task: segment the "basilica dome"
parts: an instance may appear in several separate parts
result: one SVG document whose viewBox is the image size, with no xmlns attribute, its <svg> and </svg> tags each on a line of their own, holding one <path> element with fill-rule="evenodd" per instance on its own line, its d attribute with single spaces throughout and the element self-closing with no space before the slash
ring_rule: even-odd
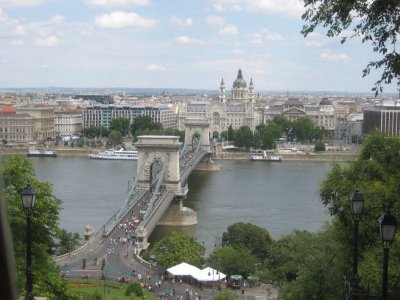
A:
<svg viewBox="0 0 400 300">
<path fill-rule="evenodd" d="M 243 70 L 239 69 L 237 77 L 233 84 L 233 88 L 247 88 L 247 84 L 245 80 L 243 78 L 242 71 Z"/>
</svg>

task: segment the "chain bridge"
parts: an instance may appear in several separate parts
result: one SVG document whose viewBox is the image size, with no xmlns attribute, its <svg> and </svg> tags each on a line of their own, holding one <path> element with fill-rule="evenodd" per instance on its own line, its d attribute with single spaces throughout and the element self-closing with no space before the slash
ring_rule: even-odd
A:
<svg viewBox="0 0 400 300">
<path fill-rule="evenodd" d="M 102 231 L 103 238 L 109 238 L 115 235 L 120 236 L 122 229 L 126 234 L 128 228 L 130 237 L 136 238 L 138 251 L 148 247 L 147 239 L 169 208 L 170 219 L 184 224 L 186 220 L 193 220 L 194 211 L 184 208 L 182 202 L 188 191 L 187 180 L 191 172 L 203 161 L 210 161 L 212 150 L 209 137 L 209 121 L 198 119 L 187 119 L 185 123 L 185 142 L 181 144 L 178 136 L 139 136 L 135 145 L 138 151 L 138 157 L 137 174 L 132 185 L 127 199 L 117 212 L 104 224 Z"/>
</svg>

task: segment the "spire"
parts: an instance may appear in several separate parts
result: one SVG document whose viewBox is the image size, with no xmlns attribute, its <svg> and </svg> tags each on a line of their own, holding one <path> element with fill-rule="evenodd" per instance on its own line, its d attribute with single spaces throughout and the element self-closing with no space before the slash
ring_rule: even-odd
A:
<svg viewBox="0 0 400 300">
<path fill-rule="evenodd" d="M 225 103 L 226 99 L 225 94 L 225 86 L 223 78 L 222 79 L 220 85 L 220 92 L 219 99 L 221 103 Z"/>
</svg>

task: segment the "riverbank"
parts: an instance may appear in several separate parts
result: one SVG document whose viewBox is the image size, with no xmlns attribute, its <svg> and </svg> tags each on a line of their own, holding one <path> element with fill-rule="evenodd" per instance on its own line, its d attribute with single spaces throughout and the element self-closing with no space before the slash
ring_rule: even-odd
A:
<svg viewBox="0 0 400 300">
<path fill-rule="evenodd" d="M 283 161 L 332 161 L 347 162 L 356 160 L 358 154 L 357 152 L 343 151 L 325 151 L 327 152 L 315 153 L 287 153 L 281 154 L 277 153 L 273 154 L 281 156 Z M 58 156 L 63 157 L 77 156 L 78 157 L 86 157 L 90 154 L 105 150 L 101 148 L 70 148 L 58 147 L 58 148 L 51 149 L 57 152 Z M 212 159 L 219 160 L 249 160 L 254 153 L 244 152 L 220 152 Z M 0 147 L 0 155 L 26 155 L 28 148 L 26 147 L 12 148 Z M 45 148 L 36 148 L 39 150 L 45 150 Z"/>
</svg>

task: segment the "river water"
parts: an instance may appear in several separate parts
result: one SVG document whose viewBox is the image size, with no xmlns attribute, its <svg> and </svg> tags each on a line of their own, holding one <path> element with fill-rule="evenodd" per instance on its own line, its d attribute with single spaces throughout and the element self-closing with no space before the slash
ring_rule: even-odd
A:
<svg viewBox="0 0 400 300">
<path fill-rule="evenodd" d="M 203 171 L 193 171 L 189 178 L 189 194 L 183 205 L 194 209 L 198 215 L 198 224 L 194 226 L 174 228 L 157 226 L 149 241 L 157 240 L 172 230 L 181 230 L 193 235 L 200 241 L 204 241 L 207 248 L 211 248 L 220 241 L 221 236 L 228 226 L 236 222 L 249 222 L 267 229 L 273 238 L 277 238 L 295 229 L 312 231 L 316 231 L 330 218 L 319 198 L 319 185 L 331 168 L 330 162 L 307 162 L 285 161 L 280 163 L 262 162 L 253 162 L 241 160 L 219 160 L 220 170 L 211 172 Z M 41 180 L 52 183 L 55 196 L 63 201 L 63 209 L 60 214 L 60 225 L 69 231 L 83 233 L 85 225 L 90 224 L 97 230 L 123 203 L 127 196 L 128 185 L 135 180 L 137 161 L 115 161 L 91 160 L 85 157 L 59 157 L 54 159 L 46 158 L 32 158 L 37 177 Z"/>
</svg>

